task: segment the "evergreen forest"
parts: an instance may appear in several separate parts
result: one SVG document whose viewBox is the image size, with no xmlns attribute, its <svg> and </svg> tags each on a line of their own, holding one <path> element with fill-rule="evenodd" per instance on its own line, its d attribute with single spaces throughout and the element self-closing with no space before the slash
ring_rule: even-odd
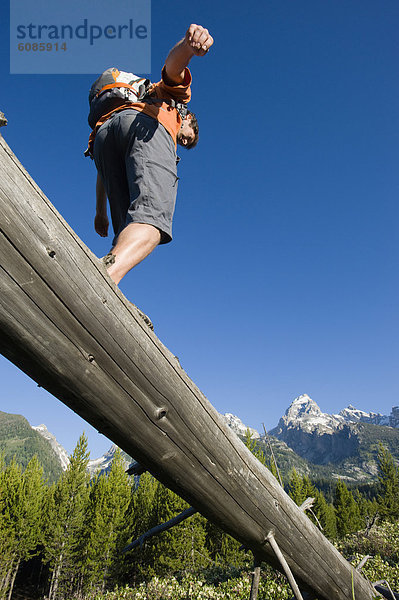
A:
<svg viewBox="0 0 399 600">
<path fill-rule="evenodd" d="M 24 467 L 13 460 L 7 464 L 2 455 L 0 466 L 0 599 L 19 598 L 62 600 L 136 600 L 249 598 L 253 565 L 251 554 L 242 550 L 239 543 L 197 513 L 177 526 L 146 541 L 142 547 L 122 554 L 122 549 L 151 528 L 167 521 L 189 506 L 146 472 L 137 478 L 127 476 L 121 454 L 117 452 L 109 472 L 90 479 L 87 470 L 89 455 L 86 438 L 82 434 L 72 455 L 68 469 L 55 481 L 49 483 L 36 456 Z M 399 590 L 399 469 L 389 451 L 381 444 L 378 457 L 379 465 L 378 486 L 372 490 L 349 489 L 343 479 L 330 483 L 331 493 L 326 495 L 307 477 L 292 470 L 284 486 L 294 501 L 300 506 L 309 496 L 315 500 L 306 514 L 356 567 L 368 555 L 362 571 L 371 581 L 385 580 L 393 590 Z M 284 577 L 263 564 L 258 600 L 283 600 L 293 597 Z M 278 477 L 276 466 L 268 464 L 260 447 L 248 434 L 245 443 L 260 461 Z"/>
</svg>

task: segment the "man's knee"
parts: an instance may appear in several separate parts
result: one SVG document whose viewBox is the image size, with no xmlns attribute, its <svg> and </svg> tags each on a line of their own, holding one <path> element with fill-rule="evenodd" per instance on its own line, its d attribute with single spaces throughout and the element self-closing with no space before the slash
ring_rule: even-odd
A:
<svg viewBox="0 0 399 600">
<path fill-rule="evenodd" d="M 126 230 L 129 227 L 129 235 L 140 238 L 144 241 L 153 244 L 158 244 L 161 239 L 161 233 L 159 229 L 155 226 L 151 224 L 143 223 L 132 223 L 127 226 Z"/>
<path fill-rule="evenodd" d="M 161 242 L 161 233 L 159 229 L 153 225 L 144 223 L 139 223 L 135 222 L 127 225 L 119 234 L 114 247 L 117 250 L 121 245 L 130 244 L 155 247 Z"/>
</svg>

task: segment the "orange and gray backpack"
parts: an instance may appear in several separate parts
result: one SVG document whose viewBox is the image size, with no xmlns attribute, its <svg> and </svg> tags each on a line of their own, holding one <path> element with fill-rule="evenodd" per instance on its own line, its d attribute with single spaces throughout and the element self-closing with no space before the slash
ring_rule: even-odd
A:
<svg viewBox="0 0 399 600">
<path fill-rule="evenodd" d="M 117 108 L 125 104 L 139 102 L 146 102 L 150 104 L 164 102 L 168 104 L 179 112 L 180 116 L 184 119 L 188 112 L 187 106 L 183 103 L 170 99 L 156 98 L 150 94 L 151 83 L 149 79 L 142 78 L 132 73 L 121 71 L 115 68 L 109 68 L 101 74 L 93 84 L 90 90 L 89 97 L 90 110 L 88 120 L 90 126 L 93 130 L 101 117 L 111 112 Z"/>
<path fill-rule="evenodd" d="M 113 68 L 109 68 L 101 74 L 93 84 L 90 90 L 89 97 L 90 110 L 88 120 L 90 127 L 93 129 L 102 116 L 127 103 L 141 102 L 148 92 L 151 85 L 150 80 Z"/>
</svg>

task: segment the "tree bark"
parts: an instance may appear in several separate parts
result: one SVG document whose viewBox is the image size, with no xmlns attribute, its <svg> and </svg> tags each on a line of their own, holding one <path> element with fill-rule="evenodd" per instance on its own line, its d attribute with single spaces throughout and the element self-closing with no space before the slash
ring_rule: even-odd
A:
<svg viewBox="0 0 399 600">
<path fill-rule="evenodd" d="M 55 566 L 53 571 L 51 583 L 48 600 L 55 600 L 56 594 L 58 589 L 59 579 L 62 567 L 63 559 L 63 553 L 61 553 Z"/>
<path fill-rule="evenodd" d="M 14 569 L 11 580 L 10 587 L 8 595 L 8 600 L 11 600 L 13 590 L 15 581 L 19 568 L 21 560 L 19 558 Z"/>
<path fill-rule="evenodd" d="M 12 577 L 14 562 L 16 558 L 16 553 L 14 553 L 11 558 L 8 566 L 2 581 L 1 593 L 1 597 L 6 597 L 9 588 L 11 576 Z"/>
<path fill-rule="evenodd" d="M 0 206 L 1 221 L 0 246 L 0 351 L 38 383 L 80 415 L 148 469 L 151 473 L 200 512 L 276 568 L 280 567 L 267 541 L 268 534 L 272 532 L 300 587 L 314 590 L 320 600 L 352 600 L 352 568 L 285 493 L 274 477 L 246 448 L 183 370 L 175 357 L 145 324 L 134 307 L 113 283 L 102 264 L 87 248 L 66 223 L 23 168 L 0 136 Z M 373 592 L 369 583 L 359 574 L 354 573 L 355 598 L 371 600 Z"/>
</svg>

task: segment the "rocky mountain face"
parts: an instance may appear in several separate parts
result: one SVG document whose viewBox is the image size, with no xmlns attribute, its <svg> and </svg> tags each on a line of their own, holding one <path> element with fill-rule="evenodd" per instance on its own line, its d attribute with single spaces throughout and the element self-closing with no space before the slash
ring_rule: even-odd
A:
<svg viewBox="0 0 399 600">
<path fill-rule="evenodd" d="M 32 429 L 39 433 L 45 440 L 47 440 L 54 452 L 60 463 L 60 465 L 63 471 L 67 469 L 69 462 L 69 457 L 66 451 L 53 434 L 48 431 L 47 427 L 43 424 L 37 426 L 32 426 Z"/>
<path fill-rule="evenodd" d="M 238 435 L 242 437 L 246 436 L 247 430 L 249 430 L 253 439 L 259 439 L 260 435 L 258 431 L 245 425 L 238 417 L 230 413 L 225 413 L 223 416 L 228 426 Z"/>
<path fill-rule="evenodd" d="M 57 441 L 55 436 L 51 433 L 50 433 L 45 425 L 40 425 L 38 426 L 32 426 L 32 429 L 38 432 L 50 445 L 58 459 L 58 460 L 63 471 L 65 471 L 69 464 L 69 455 L 62 445 Z M 108 451 L 102 456 L 88 461 L 88 471 L 91 476 L 93 476 L 98 473 L 109 472 L 117 447 L 113 444 Z M 127 469 L 132 461 L 132 460 L 126 453 L 122 452 L 122 456 L 124 460 Z"/>
<path fill-rule="evenodd" d="M 88 464 L 88 470 L 91 476 L 93 476 L 96 474 L 108 473 L 111 468 L 111 466 L 115 453 L 118 449 L 116 445 L 112 445 L 108 451 L 102 456 L 96 459 L 90 460 Z M 122 456 L 125 466 L 126 471 L 130 465 L 134 460 L 124 452 L 121 451 Z"/>
<path fill-rule="evenodd" d="M 58 479 L 62 471 L 60 462 L 58 456 L 49 443 L 43 437 L 39 432 L 32 428 L 27 420 L 21 415 L 11 414 L 0 411 L 0 451 L 4 456 L 5 461 L 7 465 L 13 459 L 24 468 L 25 468 L 34 455 L 37 455 L 43 467 L 45 476 L 52 482 Z"/>
<path fill-rule="evenodd" d="M 343 471 L 350 478 L 356 480 L 366 480 L 375 479 L 377 472 L 377 458 L 379 441 L 387 446 L 394 456 L 399 457 L 399 445 L 398 408 L 394 407 L 389 417 L 376 413 L 367 413 L 350 406 L 339 413 L 331 415 L 322 412 L 317 404 L 307 394 L 303 394 L 293 401 L 276 427 L 268 433 L 284 443 L 298 455 L 313 465 L 328 465 L 336 471 L 336 476 L 342 476 Z"/>
<path fill-rule="evenodd" d="M 342 417 L 346 422 L 363 422 L 377 425 L 386 426 L 399 429 L 399 406 L 393 407 L 390 415 L 382 415 L 381 413 L 369 412 L 370 413 L 357 409 L 350 404 L 348 407 L 340 411 L 338 417 Z"/>
<path fill-rule="evenodd" d="M 304 394 L 295 399 L 280 420 L 276 428 L 272 429 L 269 433 L 284 442 L 299 455 L 316 464 L 323 464 L 340 462 L 349 456 L 356 454 L 359 444 L 358 439 L 352 428 L 351 422 L 345 421 L 343 417 L 323 413 L 318 406 L 308 395 Z"/>
<path fill-rule="evenodd" d="M 315 401 L 310 398 L 306 393 L 295 398 L 273 431 L 278 431 L 282 430 L 286 427 L 293 427 L 300 425 L 302 429 L 309 431 L 332 432 L 345 423 L 356 423 L 361 422 L 390 427 L 399 428 L 399 407 L 393 407 L 390 416 L 379 413 L 371 412 L 367 413 L 350 405 L 336 414 L 331 414 L 323 413 Z"/>
</svg>

